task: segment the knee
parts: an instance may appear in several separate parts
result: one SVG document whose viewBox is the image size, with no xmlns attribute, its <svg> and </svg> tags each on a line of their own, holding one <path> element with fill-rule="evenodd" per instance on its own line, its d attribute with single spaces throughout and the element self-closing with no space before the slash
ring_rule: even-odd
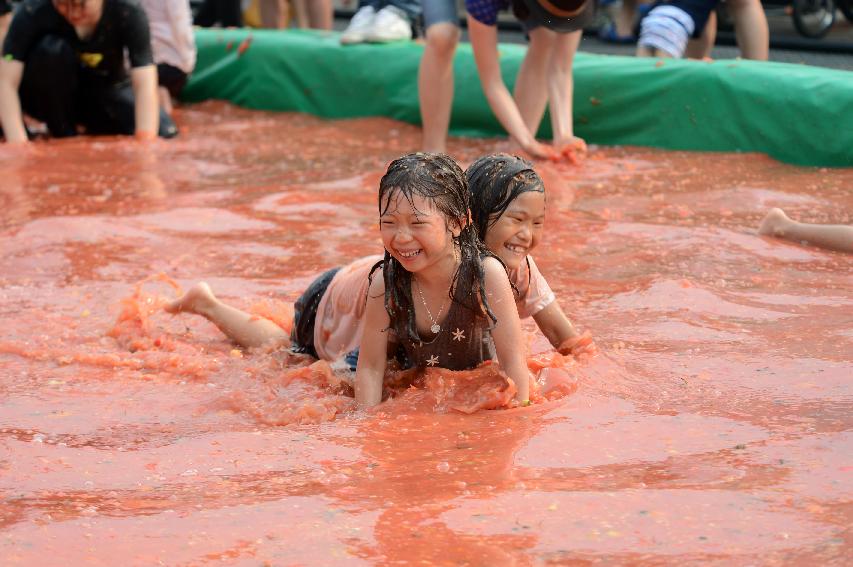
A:
<svg viewBox="0 0 853 567">
<path fill-rule="evenodd" d="M 433 53 L 437 57 L 441 59 L 448 59 L 452 57 L 454 53 L 459 40 L 460 33 L 458 27 L 448 23 L 446 24 L 437 24 L 430 27 L 426 32 L 427 46 Z"/>
<path fill-rule="evenodd" d="M 760 0 L 726 0 L 726 5 L 728 10 L 733 13 L 748 11 L 763 10 Z"/>
<path fill-rule="evenodd" d="M 528 54 L 532 54 L 536 56 L 548 56 L 556 44 L 557 36 L 555 32 L 544 28 L 537 28 L 530 33 L 530 40 L 528 50 Z"/>
</svg>

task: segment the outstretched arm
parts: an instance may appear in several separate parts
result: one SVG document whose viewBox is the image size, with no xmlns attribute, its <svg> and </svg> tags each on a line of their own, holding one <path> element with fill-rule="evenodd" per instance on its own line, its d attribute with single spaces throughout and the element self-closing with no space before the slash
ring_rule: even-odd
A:
<svg viewBox="0 0 853 567">
<path fill-rule="evenodd" d="M 10 24 L 12 16 L 11 12 L 1 15 L 0 16 L 0 45 L 1 47 L 4 40 Z"/>
<path fill-rule="evenodd" d="M 138 139 L 152 139 L 157 136 L 159 128 L 159 113 L 157 89 L 157 70 L 153 64 L 131 69 L 131 80 L 135 104 L 135 134 Z"/>
<path fill-rule="evenodd" d="M 557 301 L 554 301 L 533 316 L 534 320 L 544 336 L 548 339 L 552 346 L 556 349 L 566 340 L 579 335 L 579 333 L 565 314 Z"/>
<path fill-rule="evenodd" d="M 554 301 L 532 317 L 539 328 L 555 349 L 562 354 L 578 356 L 582 354 L 592 354 L 596 353 L 596 347 L 588 333 L 580 334 L 561 308 L 557 301 Z"/>
<path fill-rule="evenodd" d="M 518 313 L 509 279 L 502 264 L 493 258 L 488 258 L 484 261 L 485 279 L 485 288 L 489 306 L 497 319 L 492 334 L 501 368 L 506 375 L 515 383 L 517 390 L 516 399 L 523 404 L 529 403 L 529 374 L 525 359 L 524 343 Z"/>
<path fill-rule="evenodd" d="M 387 362 L 389 317 L 384 305 L 384 282 L 380 271 L 376 271 L 369 289 L 365 311 L 365 323 L 361 339 L 359 354 L 355 379 L 355 396 L 359 407 L 368 408 L 381 403 L 383 383 Z"/>
<path fill-rule="evenodd" d="M 497 27 L 482 24 L 468 14 L 468 30 L 482 87 L 490 107 L 501 124 L 514 142 L 535 158 L 551 158 L 555 153 L 548 147 L 536 141 L 534 135 L 529 131 L 514 100 L 502 78 L 498 56 Z"/>
<path fill-rule="evenodd" d="M 28 139 L 23 124 L 20 99 L 18 92 L 24 69 L 24 63 L 11 59 L 1 59 L 0 64 L 0 121 L 7 143 L 14 144 L 28 143 Z"/>
</svg>

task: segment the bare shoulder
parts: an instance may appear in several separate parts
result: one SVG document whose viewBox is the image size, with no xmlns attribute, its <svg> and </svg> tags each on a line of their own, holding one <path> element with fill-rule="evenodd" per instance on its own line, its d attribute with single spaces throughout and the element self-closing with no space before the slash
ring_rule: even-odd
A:
<svg viewBox="0 0 853 567">
<path fill-rule="evenodd" d="M 369 277 L 371 278 L 370 284 L 368 290 L 368 299 L 377 297 L 384 298 L 385 289 L 384 278 L 384 266 L 378 266 Z"/>
<path fill-rule="evenodd" d="M 488 256 L 483 259 L 483 268 L 487 281 L 491 279 L 504 280 L 508 280 L 507 272 L 505 267 L 498 259 L 491 256 Z"/>
<path fill-rule="evenodd" d="M 485 277 L 484 282 L 487 290 L 505 289 L 504 288 L 510 289 L 509 278 L 504 265 L 497 259 L 489 256 L 483 259 L 483 268 Z"/>
</svg>

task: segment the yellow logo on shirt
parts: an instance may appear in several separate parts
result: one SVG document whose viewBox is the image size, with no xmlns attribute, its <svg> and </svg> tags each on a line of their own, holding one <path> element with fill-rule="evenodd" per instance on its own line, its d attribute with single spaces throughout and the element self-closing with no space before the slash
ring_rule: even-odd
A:
<svg viewBox="0 0 853 567">
<path fill-rule="evenodd" d="M 103 59 L 103 54 L 99 53 L 80 53 L 79 57 L 82 63 L 86 66 L 90 68 L 94 68 L 98 66 Z"/>
</svg>

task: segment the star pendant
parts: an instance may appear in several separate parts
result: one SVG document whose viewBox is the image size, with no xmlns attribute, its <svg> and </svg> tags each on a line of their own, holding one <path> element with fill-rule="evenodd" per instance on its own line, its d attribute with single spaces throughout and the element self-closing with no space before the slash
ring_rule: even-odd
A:
<svg viewBox="0 0 853 567">
<path fill-rule="evenodd" d="M 461 341 L 465 339 L 464 330 L 460 330 L 459 328 L 455 328 L 457 329 L 452 333 L 453 335 L 453 340 L 462 342 Z"/>
<path fill-rule="evenodd" d="M 437 356 L 436 355 L 432 355 L 427 361 L 427 366 L 434 366 L 438 364 L 439 360 Z"/>
</svg>

